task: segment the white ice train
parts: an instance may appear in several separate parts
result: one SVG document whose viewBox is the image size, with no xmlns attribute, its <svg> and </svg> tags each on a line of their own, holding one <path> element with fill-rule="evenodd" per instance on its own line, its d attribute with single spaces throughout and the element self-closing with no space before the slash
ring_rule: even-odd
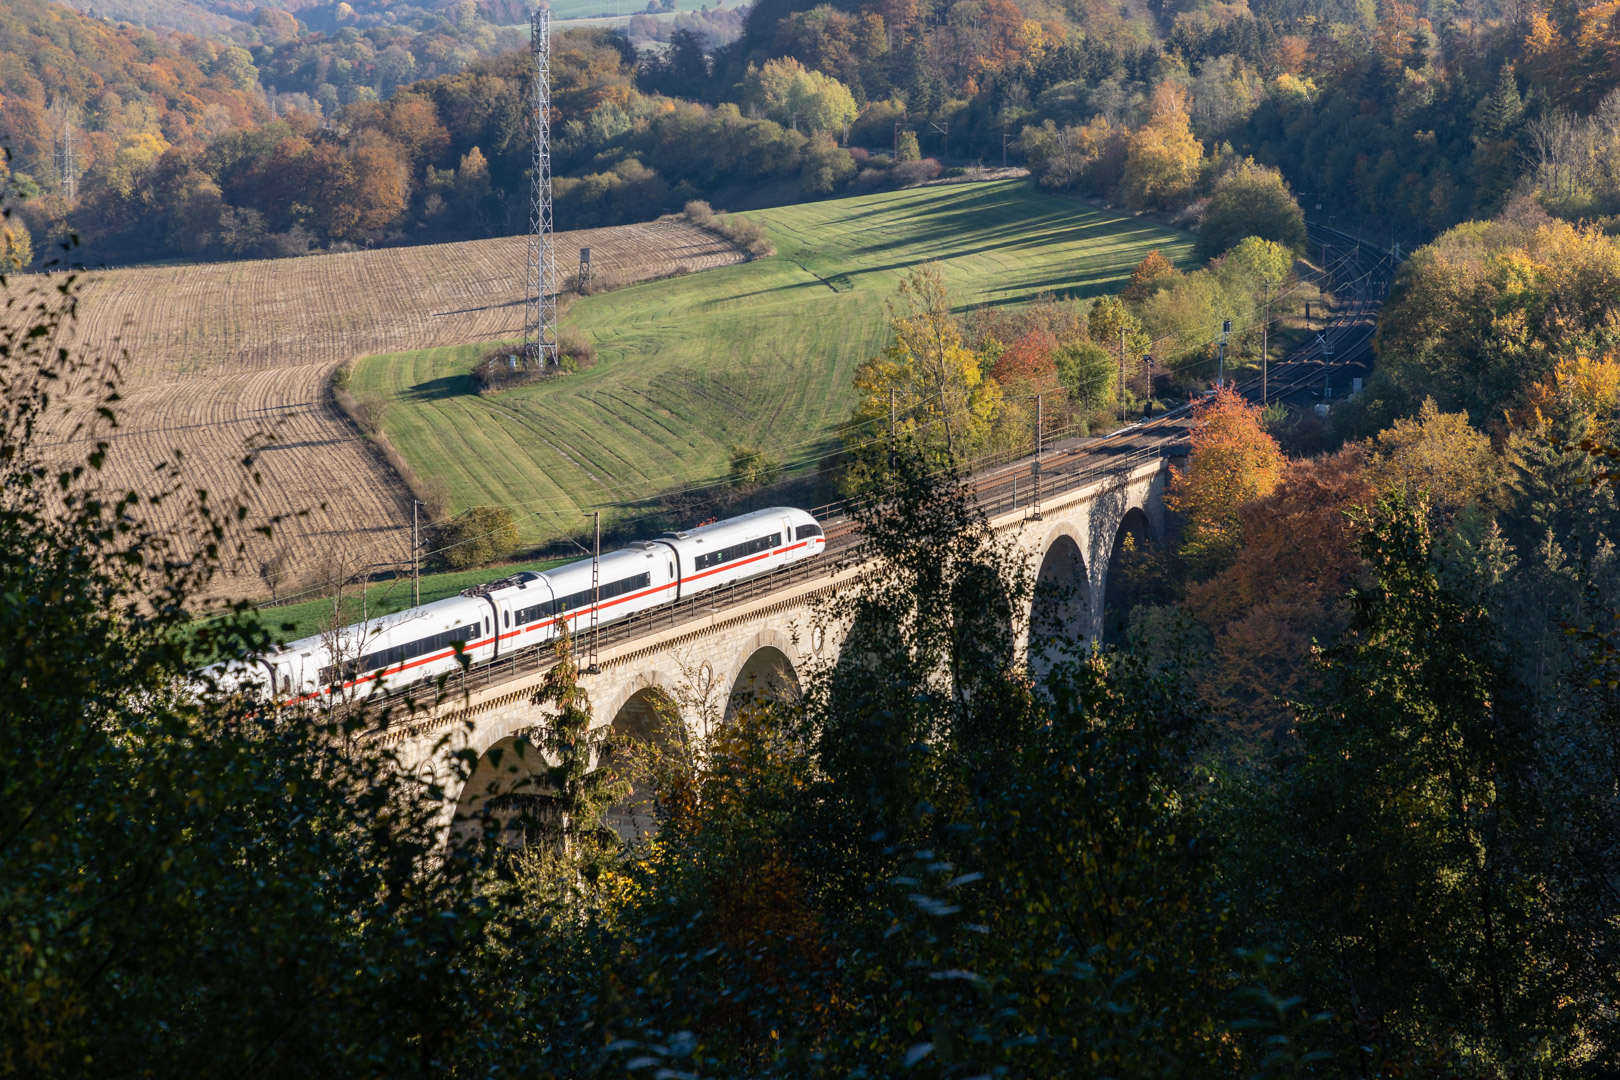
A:
<svg viewBox="0 0 1620 1080">
<path fill-rule="evenodd" d="M 572 633 L 589 626 L 593 607 L 592 560 L 587 558 L 543 572 L 524 572 L 464 591 L 457 596 L 287 644 L 271 653 L 226 666 L 221 679 L 288 701 L 312 700 L 336 692 L 345 697 L 367 696 L 380 685 L 398 686 L 460 669 L 457 648 L 476 666 L 556 639 L 565 620 Z M 808 512 L 779 506 L 681 532 L 667 533 L 600 556 L 596 606 L 599 625 L 820 554 L 826 545 L 822 529 Z"/>
</svg>

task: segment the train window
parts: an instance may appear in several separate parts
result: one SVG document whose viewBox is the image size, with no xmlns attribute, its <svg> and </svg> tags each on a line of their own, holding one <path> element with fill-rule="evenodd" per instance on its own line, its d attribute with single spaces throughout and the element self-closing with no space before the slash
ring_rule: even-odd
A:
<svg viewBox="0 0 1620 1080">
<path fill-rule="evenodd" d="M 384 669 L 468 641 L 475 635 L 475 625 L 466 624 L 410 642 L 378 650 L 355 659 L 321 668 L 320 681 L 325 685 L 352 680 L 359 674 Z"/>
<path fill-rule="evenodd" d="M 694 561 L 696 569 L 701 570 L 771 549 L 781 544 L 781 534 L 777 533 L 747 541 L 718 550 L 697 555 Z"/>
<path fill-rule="evenodd" d="M 487 634 L 490 630 L 490 620 L 488 616 L 485 616 L 483 620 L 484 626 L 484 632 Z"/>
<path fill-rule="evenodd" d="M 593 590 L 587 589 L 572 593 L 518 612 L 518 622 L 529 623 L 564 612 L 577 613 L 590 606 L 593 600 Z M 648 572 L 619 580 L 601 583 L 599 590 L 600 599 L 604 602 L 650 586 L 652 575 Z"/>
<path fill-rule="evenodd" d="M 509 628 L 511 623 L 511 616 L 509 611 L 503 613 L 503 620 L 504 626 Z"/>
<path fill-rule="evenodd" d="M 817 524 L 811 524 L 807 525 L 802 525 L 797 528 L 797 539 L 802 540 L 823 535 L 822 529 Z"/>
</svg>

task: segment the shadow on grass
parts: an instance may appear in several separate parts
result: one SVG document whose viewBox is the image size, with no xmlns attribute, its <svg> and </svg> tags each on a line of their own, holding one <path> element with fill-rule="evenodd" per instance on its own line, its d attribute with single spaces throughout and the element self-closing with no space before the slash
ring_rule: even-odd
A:
<svg viewBox="0 0 1620 1080">
<path fill-rule="evenodd" d="M 477 389 L 472 376 L 465 374 L 440 377 L 416 384 L 408 388 L 402 396 L 407 400 L 416 403 L 421 403 L 458 396 L 477 394 Z"/>
</svg>

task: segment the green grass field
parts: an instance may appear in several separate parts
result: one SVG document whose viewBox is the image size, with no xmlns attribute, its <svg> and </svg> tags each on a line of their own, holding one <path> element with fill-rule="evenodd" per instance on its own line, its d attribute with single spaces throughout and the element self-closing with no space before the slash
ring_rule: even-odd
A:
<svg viewBox="0 0 1620 1080">
<path fill-rule="evenodd" d="M 526 544 L 580 529 L 582 512 L 601 507 L 606 521 L 640 511 L 662 491 L 725 476 L 732 444 L 754 444 L 803 469 L 832 446 L 853 405 L 852 376 L 857 364 L 882 350 L 889 334 L 885 304 L 911 266 L 940 261 L 959 311 L 983 304 L 1018 304 L 1045 292 L 1078 299 L 1120 290 L 1134 265 L 1155 246 L 1180 264 L 1191 265 L 1191 239 L 1183 233 L 1043 193 L 1025 181 L 944 185 L 755 211 L 779 251 L 771 258 L 604 293 L 575 302 L 563 321 L 595 340 L 601 361 L 587 372 L 486 397 L 476 396 L 466 370 L 488 344 L 367 357 L 356 365 L 350 386 L 357 396 L 381 395 L 391 403 L 383 425 L 395 446 L 421 474 L 445 479 L 455 507 L 502 503 L 517 512 Z"/>
</svg>

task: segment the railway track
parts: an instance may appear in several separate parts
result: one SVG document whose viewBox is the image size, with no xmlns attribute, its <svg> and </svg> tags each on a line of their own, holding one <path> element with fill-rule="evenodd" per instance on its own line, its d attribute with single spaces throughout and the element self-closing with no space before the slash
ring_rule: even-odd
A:
<svg viewBox="0 0 1620 1080">
<path fill-rule="evenodd" d="M 1233 384 L 1239 392 L 1258 403 L 1264 391 L 1268 402 L 1305 403 L 1335 380 L 1341 388 L 1354 373 L 1370 371 L 1377 315 L 1395 267 L 1390 253 L 1344 231 L 1308 224 L 1310 242 L 1344 254 L 1325 261 L 1325 288 L 1341 298 L 1315 341 L 1273 364 L 1268 379 L 1257 375 Z M 1166 455 L 1187 441 L 1191 403 L 1100 437 L 1055 437 L 1043 447 L 1038 464 L 1031 454 L 1015 460 L 981 462 L 966 480 L 978 505 L 992 517 L 1031 503 L 1037 498 L 1037 469 L 1042 500 Z M 703 593 L 599 628 L 597 648 L 621 644 L 831 574 L 854 557 L 861 542 L 849 499 L 810 510 L 825 528 L 826 557 Z M 450 680 L 455 692 L 493 685 L 552 666 L 552 648 L 542 645 L 508 656 Z M 431 694 L 431 688 L 420 684 L 404 689 Z"/>
</svg>

